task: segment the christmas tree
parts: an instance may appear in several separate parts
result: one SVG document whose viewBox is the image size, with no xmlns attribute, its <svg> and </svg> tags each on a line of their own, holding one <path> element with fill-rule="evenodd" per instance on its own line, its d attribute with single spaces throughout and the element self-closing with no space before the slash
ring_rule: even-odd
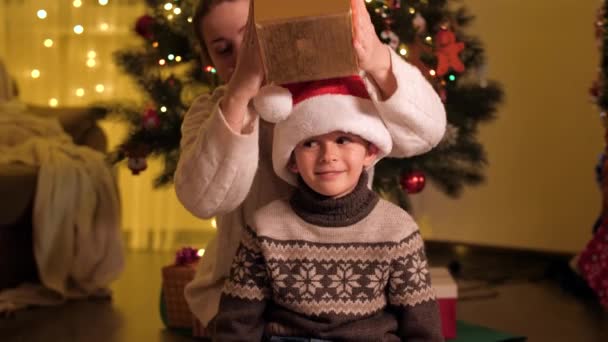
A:
<svg viewBox="0 0 608 342">
<path fill-rule="evenodd" d="M 438 147 L 425 155 L 404 159 L 384 159 L 376 166 L 374 188 L 382 194 L 404 207 L 408 206 L 407 195 L 421 191 L 428 179 L 450 196 L 457 196 L 466 185 L 474 185 L 483 181 L 483 169 L 487 161 L 484 149 L 477 139 L 478 126 L 482 122 L 491 120 L 502 97 L 501 87 L 495 82 L 486 80 L 484 72 L 485 58 L 482 46 L 478 39 L 465 33 L 464 29 L 473 19 L 464 8 L 452 9 L 448 0 L 366 0 L 367 8 L 380 39 L 392 47 L 409 62 L 417 66 L 434 87 L 444 102 L 447 111 L 448 125 L 445 137 Z M 200 64 L 192 23 L 192 16 L 197 0 L 146 0 L 149 11 L 136 21 L 135 30 L 142 39 L 142 47 L 117 52 L 116 60 L 126 73 L 135 78 L 147 100 L 141 104 L 125 104 L 113 105 L 111 110 L 129 123 L 130 133 L 111 158 L 116 162 L 127 159 L 129 168 L 136 174 L 146 168 L 146 158 L 154 157 L 162 158 L 165 167 L 155 182 L 157 186 L 171 183 L 179 155 L 180 127 L 183 116 L 195 96 L 205 91 L 211 91 L 219 84 L 213 67 Z"/>
</svg>

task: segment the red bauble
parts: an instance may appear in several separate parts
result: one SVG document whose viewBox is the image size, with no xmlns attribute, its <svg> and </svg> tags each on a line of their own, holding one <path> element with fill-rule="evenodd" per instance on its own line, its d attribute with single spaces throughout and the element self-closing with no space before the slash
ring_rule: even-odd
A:
<svg viewBox="0 0 608 342">
<path fill-rule="evenodd" d="M 148 154 L 148 149 L 145 145 L 141 144 L 133 144 L 135 145 L 127 146 L 123 147 L 124 153 L 128 159 L 127 164 L 133 175 L 138 175 L 142 171 L 144 171 L 147 167 L 147 162 L 146 158 Z"/>
<path fill-rule="evenodd" d="M 146 158 L 142 157 L 130 157 L 127 164 L 133 175 L 137 175 L 141 172 L 145 170 L 147 167 L 147 163 Z"/>
<path fill-rule="evenodd" d="M 148 15 L 144 15 L 137 19 L 135 27 L 135 31 L 141 36 L 144 38 L 149 39 L 153 39 L 154 37 L 153 26 L 155 21 L 154 18 Z"/>
<path fill-rule="evenodd" d="M 412 172 L 401 175 L 400 183 L 403 190 L 404 191 L 409 194 L 413 194 L 418 193 L 423 190 L 425 186 L 426 180 L 424 173 L 417 171 L 412 171 Z"/>
<path fill-rule="evenodd" d="M 152 109 L 147 109 L 143 114 L 142 125 L 143 123 L 144 128 L 149 130 L 158 128 L 160 124 L 160 119 L 156 110 Z"/>
</svg>

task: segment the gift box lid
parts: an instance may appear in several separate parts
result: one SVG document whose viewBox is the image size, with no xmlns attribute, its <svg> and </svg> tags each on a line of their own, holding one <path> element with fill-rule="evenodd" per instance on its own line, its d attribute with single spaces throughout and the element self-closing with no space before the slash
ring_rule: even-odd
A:
<svg viewBox="0 0 608 342">
<path fill-rule="evenodd" d="M 340 14 L 349 15 L 351 10 L 350 4 L 350 0 L 318 0 L 296 1 L 274 0 L 256 0 L 254 3 L 254 14 L 256 23 L 261 24 L 268 22 L 285 21 L 296 18 L 309 17 L 315 17 Z"/>
<path fill-rule="evenodd" d="M 458 296 L 457 285 L 454 279 L 449 272 L 447 268 L 443 267 L 431 267 L 430 270 L 431 282 L 432 286 L 436 293 L 437 299 L 448 298 L 457 298 Z"/>
</svg>

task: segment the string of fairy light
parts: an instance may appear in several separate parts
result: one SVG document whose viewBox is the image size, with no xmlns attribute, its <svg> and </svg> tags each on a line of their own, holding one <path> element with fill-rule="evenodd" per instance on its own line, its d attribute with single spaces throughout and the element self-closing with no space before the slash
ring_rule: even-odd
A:
<svg viewBox="0 0 608 342">
<path fill-rule="evenodd" d="M 94 50 L 87 50 L 85 65 L 90 68 L 93 68 L 97 66 L 97 52 Z M 40 20 L 48 20 L 49 14 L 45 8 L 39 8 L 36 12 L 36 17 Z M 39 79 L 43 76 L 43 72 L 37 68 L 32 68 L 29 74 L 32 79 Z M 85 26 L 81 24 L 77 24 L 73 26 L 72 30 L 75 35 L 82 35 L 85 31 Z M 51 38 L 44 38 L 42 42 L 43 46 L 50 49 L 56 47 L 55 41 Z M 101 83 L 97 83 L 93 88 L 95 92 L 101 94 L 106 90 L 106 86 Z M 84 97 L 86 93 L 85 88 L 81 87 L 77 87 L 74 91 L 75 95 L 80 98 Z M 48 101 L 48 105 L 52 107 L 57 107 L 59 104 L 59 100 L 55 97 L 51 97 Z M 110 30 L 110 25 L 104 21 L 99 24 L 99 29 L 103 32 Z M 75 8 L 81 8 L 83 4 L 82 0 L 74 0 L 71 5 Z M 101 6 L 105 6 L 109 4 L 109 0 L 98 0 L 98 4 Z"/>
</svg>

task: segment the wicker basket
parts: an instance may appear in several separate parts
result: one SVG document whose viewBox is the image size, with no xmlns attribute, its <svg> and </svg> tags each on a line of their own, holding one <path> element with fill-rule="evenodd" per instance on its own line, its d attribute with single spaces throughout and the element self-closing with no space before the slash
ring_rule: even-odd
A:
<svg viewBox="0 0 608 342">
<path fill-rule="evenodd" d="M 194 278 L 196 265 L 198 263 L 192 263 L 187 265 L 172 265 L 163 267 L 162 272 L 162 276 L 163 280 L 162 287 L 165 305 L 167 321 L 167 325 L 172 328 L 184 328 L 193 329 L 194 317 L 189 308 L 185 300 L 184 291 L 185 286 Z"/>
</svg>

